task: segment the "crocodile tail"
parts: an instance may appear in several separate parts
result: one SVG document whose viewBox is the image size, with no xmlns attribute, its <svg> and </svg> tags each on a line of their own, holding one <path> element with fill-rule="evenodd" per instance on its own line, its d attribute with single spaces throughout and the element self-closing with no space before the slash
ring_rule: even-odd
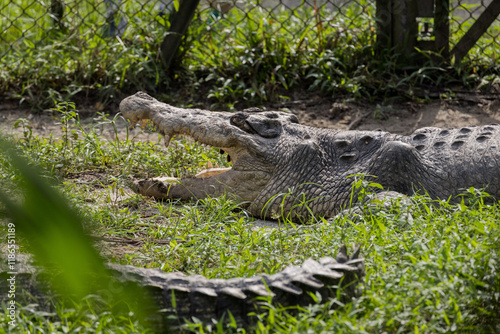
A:
<svg viewBox="0 0 500 334">
<path fill-rule="evenodd" d="M 163 319 L 171 319 L 165 323 L 170 326 L 182 324 L 183 320 L 195 317 L 203 321 L 220 318 L 229 314 L 239 322 L 246 324 L 253 322 L 249 313 L 262 311 L 268 301 L 275 305 L 290 306 L 302 306 L 314 303 L 314 299 L 320 297 L 322 301 L 339 296 L 341 302 L 346 302 L 351 298 L 359 295 L 358 283 L 362 281 L 365 274 L 363 260 L 359 256 L 360 246 L 356 247 L 352 255 L 348 256 L 346 247 L 342 246 L 338 252 L 337 258 L 325 257 L 318 260 L 308 259 L 300 266 L 288 266 L 281 272 L 271 275 L 263 275 L 247 278 L 217 279 L 208 279 L 199 275 L 188 276 L 178 273 L 166 273 L 156 270 L 110 264 L 108 266 L 114 271 L 114 275 L 119 281 L 126 282 L 134 281 L 149 290 L 152 297 L 156 302 L 159 310 L 164 314 Z"/>
<path fill-rule="evenodd" d="M 208 279 L 200 275 L 186 276 L 180 273 L 166 273 L 156 269 L 139 268 L 129 265 L 107 264 L 108 272 L 118 284 L 105 293 L 128 288 L 126 287 L 140 288 L 141 295 L 137 297 L 136 303 L 154 302 L 148 305 L 138 304 L 146 310 L 152 326 L 156 331 L 164 331 L 169 327 L 181 325 L 186 320 L 191 320 L 195 317 L 203 321 L 231 316 L 240 323 L 247 324 L 252 322 L 251 314 L 265 310 L 268 301 L 274 305 L 291 306 L 301 306 L 313 303 L 319 298 L 323 301 L 339 296 L 342 303 L 359 294 L 358 285 L 363 279 L 365 272 L 363 261 L 359 256 L 359 245 L 350 257 L 347 253 L 347 248 L 343 245 L 338 252 L 337 258 L 325 257 L 318 260 L 308 259 L 300 266 L 288 266 L 282 271 L 272 275 L 260 275 L 248 278 Z M 23 290 L 36 298 L 40 309 L 51 311 L 50 299 L 53 295 L 50 284 L 54 279 L 51 274 L 26 263 L 18 271 L 16 278 L 16 291 Z M 6 301 L 7 287 L 0 286 L 0 303 Z M 9 274 L 4 270 L 0 275 L 0 279 L 5 282 Z M 89 274 L 89 284 L 99 279 Z"/>
</svg>

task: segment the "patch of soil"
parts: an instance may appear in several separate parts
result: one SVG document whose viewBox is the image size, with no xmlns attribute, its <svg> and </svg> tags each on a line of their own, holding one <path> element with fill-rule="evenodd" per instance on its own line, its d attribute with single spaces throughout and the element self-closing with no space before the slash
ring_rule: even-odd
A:
<svg viewBox="0 0 500 334">
<path fill-rule="evenodd" d="M 316 97 L 306 100 L 299 100 L 282 103 L 269 103 L 265 109 L 272 110 L 288 110 L 297 115 L 301 124 L 309 125 L 314 127 L 350 130 L 382 130 L 400 134 L 409 134 L 422 127 L 434 126 L 445 128 L 449 128 L 500 123 L 500 96 L 489 96 L 465 95 L 453 100 L 436 100 L 426 103 L 406 102 L 382 105 L 365 101 L 345 102 Z M 54 115 L 45 113 L 34 113 L 15 104 L 0 102 L 0 133 L 11 135 L 22 135 L 22 125 L 15 129 L 14 125 L 21 117 L 29 123 L 34 134 L 44 136 L 52 134 L 57 139 L 64 135 L 60 122 Z M 99 120 L 87 116 L 81 120 L 86 127 L 94 126 L 97 132 L 110 139 L 114 139 L 115 135 L 113 128 L 109 125 L 99 126 Z M 146 131 L 142 131 L 137 128 L 130 132 L 129 136 L 136 137 L 140 140 L 158 141 L 158 134 Z M 120 118 L 117 122 L 119 138 L 123 139 L 127 136 L 126 123 Z"/>
<path fill-rule="evenodd" d="M 96 171 L 85 171 L 87 172 L 75 173 L 71 173 L 65 176 L 68 179 L 74 180 L 76 183 L 85 184 L 91 184 L 95 186 L 103 188 L 103 184 L 106 184 L 108 174 L 104 172 Z"/>
<path fill-rule="evenodd" d="M 24 130 L 31 129 L 33 135 L 45 137 L 53 136 L 56 140 L 62 138 L 65 134 L 59 116 L 51 112 L 34 112 L 29 109 L 13 103 L 9 103 L 0 101 L 0 135 L 4 135 L 22 137 Z M 103 120 L 95 117 L 97 109 L 92 113 L 88 108 L 81 115 L 80 121 L 85 131 L 90 131 L 91 128 L 98 134 L 109 140 L 114 140 L 116 135 L 115 130 L 111 124 L 102 124 Z M 116 121 L 118 136 L 121 140 L 125 139 L 127 136 L 136 138 L 142 141 L 150 141 L 157 142 L 159 138 L 157 133 L 150 131 L 141 131 L 138 126 L 134 130 L 127 132 L 128 123 L 120 116 Z M 111 110 L 103 112 L 111 114 Z M 108 117 L 110 119 L 113 115 Z"/>
<path fill-rule="evenodd" d="M 433 101 L 426 103 L 419 103 L 409 102 L 383 106 L 360 101 L 344 103 L 323 101 L 313 106 L 302 105 L 291 109 L 293 113 L 297 115 L 301 123 L 316 127 L 349 130 L 382 130 L 400 134 L 410 134 L 419 128 L 432 126 L 444 128 L 457 128 L 466 126 L 483 125 L 495 123 L 500 123 L 500 95 L 497 99 L 472 101 L 457 100 L 451 101 Z"/>
</svg>

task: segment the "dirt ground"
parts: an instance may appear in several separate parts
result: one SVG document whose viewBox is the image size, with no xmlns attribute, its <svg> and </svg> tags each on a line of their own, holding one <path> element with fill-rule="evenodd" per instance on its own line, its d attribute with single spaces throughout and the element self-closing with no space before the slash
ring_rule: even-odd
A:
<svg viewBox="0 0 500 334">
<path fill-rule="evenodd" d="M 310 107 L 306 102 L 290 110 L 297 115 L 301 123 L 322 128 L 334 128 L 348 130 L 382 130 L 400 134 L 410 134 L 419 128 L 431 126 L 449 128 L 500 123 L 500 96 L 496 99 L 489 99 L 442 101 L 433 101 L 426 103 L 418 103 L 408 102 L 384 106 L 362 102 L 341 103 L 337 102 L 324 102 Z"/>
<path fill-rule="evenodd" d="M 433 126 L 447 128 L 500 123 L 500 97 L 490 96 L 483 98 L 479 96 L 470 95 L 463 98 L 442 101 L 438 100 L 424 103 L 406 102 L 383 106 L 362 101 L 342 103 L 320 98 L 314 98 L 277 104 L 271 104 L 264 109 L 288 110 L 297 115 L 301 123 L 315 127 L 360 130 L 375 130 L 379 129 L 400 134 L 409 134 L 421 127 Z M 33 134 L 47 136 L 52 133 L 57 137 L 62 135 L 61 126 L 55 116 L 45 113 L 34 113 L 27 109 L 14 104 L 0 101 L 0 131 L 5 134 L 21 134 L 23 129 L 14 127 L 16 121 L 21 118 L 25 119 L 32 124 Z M 126 135 L 126 125 L 120 119 L 117 123 L 121 139 Z M 152 133 L 142 133 L 140 136 L 141 140 L 147 139 L 157 141 L 159 135 Z M 82 117 L 82 124 L 96 124 L 95 116 Z M 102 127 L 103 135 L 113 138 L 114 134 L 110 127 Z M 92 110 L 86 110 L 81 114 L 90 115 Z M 134 130 L 133 135 L 137 135 L 140 130 Z"/>
</svg>

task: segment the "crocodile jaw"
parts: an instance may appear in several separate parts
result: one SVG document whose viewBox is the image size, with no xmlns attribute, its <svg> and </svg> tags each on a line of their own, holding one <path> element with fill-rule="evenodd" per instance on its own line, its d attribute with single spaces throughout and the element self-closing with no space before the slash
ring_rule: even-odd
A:
<svg viewBox="0 0 500 334">
<path fill-rule="evenodd" d="M 171 137 L 175 135 L 186 135 L 201 143 L 222 149 L 229 155 L 233 164 L 233 168 L 221 170 L 211 170 L 203 172 L 196 178 L 180 179 L 167 186 L 158 180 L 145 180 L 137 182 L 133 188 L 138 192 L 144 195 L 168 199 L 179 198 L 183 199 L 216 196 L 226 193 L 230 193 L 236 198 L 246 201 L 253 201 L 270 180 L 276 166 L 273 162 L 274 149 L 280 137 L 282 122 L 296 122 L 293 115 L 280 112 L 269 112 L 261 113 L 257 116 L 247 113 L 210 112 L 205 110 L 177 108 L 160 102 L 141 91 L 123 100 L 120 105 L 120 110 L 124 117 L 130 120 L 132 126 L 141 121 L 151 120 L 158 130 L 165 138 L 165 143 L 167 147 Z"/>
<path fill-rule="evenodd" d="M 268 120 L 276 123 L 277 130 L 270 128 L 275 124 L 253 125 L 262 127 L 256 130 L 262 132 L 263 136 L 258 135 L 245 118 L 242 113 L 236 114 L 225 112 L 212 112 L 196 109 L 186 109 L 174 107 L 158 101 L 145 93 L 140 92 L 126 98 L 120 103 L 120 110 L 123 116 L 129 120 L 132 127 L 140 121 L 151 120 L 158 130 L 165 138 L 166 147 L 174 135 L 186 135 L 201 143 L 222 149 L 231 157 L 233 164 L 237 169 L 238 162 L 242 156 L 247 156 L 253 161 L 262 157 L 266 158 L 272 155 L 276 139 L 279 135 L 279 120 Z M 287 119 L 295 116 L 282 113 L 272 113 L 278 117 Z"/>
</svg>

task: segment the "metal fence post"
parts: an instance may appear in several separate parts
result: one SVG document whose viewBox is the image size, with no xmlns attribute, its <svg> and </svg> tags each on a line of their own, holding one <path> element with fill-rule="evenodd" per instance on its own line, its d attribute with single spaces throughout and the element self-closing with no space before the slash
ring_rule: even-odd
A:
<svg viewBox="0 0 500 334">
<path fill-rule="evenodd" d="M 376 38 L 376 49 L 379 54 L 383 54 L 387 50 L 391 49 L 392 45 L 392 0 L 376 0 L 376 25 L 377 29 Z"/>
<path fill-rule="evenodd" d="M 64 31 L 64 24 L 62 20 L 64 15 L 64 10 L 65 10 L 63 2 L 59 0 L 51 0 L 50 11 L 50 15 L 55 26 L 57 24 L 60 29 Z"/>
<path fill-rule="evenodd" d="M 400 53 L 402 55 L 405 62 L 414 54 L 414 49 L 418 32 L 418 26 L 416 21 L 417 5 L 417 0 L 393 0 L 393 46 L 396 52 Z"/>
<path fill-rule="evenodd" d="M 449 17 L 450 10 L 449 7 L 449 0 L 436 0 L 434 17 L 435 23 L 435 47 L 436 51 L 441 53 L 444 59 L 449 59 L 449 43 L 450 36 Z"/>
<path fill-rule="evenodd" d="M 169 68 L 181 43 L 182 38 L 186 32 L 189 25 L 194 15 L 196 9 L 199 3 L 199 0 L 184 0 L 180 2 L 179 10 L 175 13 L 171 19 L 171 25 L 161 45 L 161 52 L 165 68 Z"/>
<path fill-rule="evenodd" d="M 479 39 L 486 31 L 489 27 L 500 14 L 500 0 L 493 0 L 484 11 L 462 38 L 455 46 L 451 52 L 451 53 L 458 62 L 466 55 Z"/>
<path fill-rule="evenodd" d="M 414 63 L 419 62 L 422 58 L 415 52 L 415 48 L 426 51 L 430 51 L 441 54 L 444 59 L 448 59 L 449 55 L 449 0 L 376 0 L 377 12 L 377 47 L 380 53 L 389 50 L 401 55 L 400 62 L 405 63 Z M 433 19 L 433 24 L 426 22 L 424 32 L 425 38 L 421 38 L 419 30 L 418 18 L 422 18 Z"/>
<path fill-rule="evenodd" d="M 413 53 L 417 32 L 416 15 L 416 0 L 376 0 L 376 7 L 377 33 L 377 49 L 379 54 L 391 52 L 403 55 L 402 59 L 405 59 Z"/>
</svg>

